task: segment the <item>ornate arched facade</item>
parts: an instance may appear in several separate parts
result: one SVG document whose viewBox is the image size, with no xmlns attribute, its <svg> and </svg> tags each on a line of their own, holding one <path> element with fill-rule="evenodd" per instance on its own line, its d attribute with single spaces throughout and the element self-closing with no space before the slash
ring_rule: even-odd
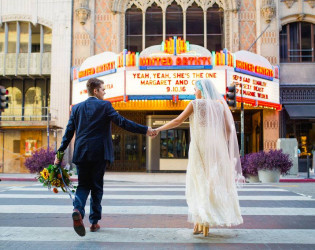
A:
<svg viewBox="0 0 315 250">
<path fill-rule="evenodd" d="M 224 37 L 225 35 L 224 43 L 225 47 L 230 50 L 235 51 L 239 49 L 239 44 L 238 29 L 239 31 L 238 18 L 239 20 L 238 10 L 240 6 L 239 1 L 235 0 L 209 0 L 211 1 L 203 0 L 114 0 L 112 3 L 111 10 L 114 14 L 119 16 L 118 26 L 117 28 L 121 31 L 118 38 L 118 43 L 121 50 L 124 46 L 124 40 L 125 32 L 124 34 L 125 13 L 127 9 L 134 5 L 142 10 L 144 16 L 147 9 L 154 3 L 161 8 L 164 16 L 168 6 L 175 1 L 182 8 L 183 12 L 184 23 L 185 23 L 186 13 L 187 8 L 195 2 L 199 6 L 201 7 L 205 16 L 208 8 L 212 7 L 215 3 L 224 10 Z M 185 26 L 184 28 L 184 34 L 185 32 Z"/>
</svg>

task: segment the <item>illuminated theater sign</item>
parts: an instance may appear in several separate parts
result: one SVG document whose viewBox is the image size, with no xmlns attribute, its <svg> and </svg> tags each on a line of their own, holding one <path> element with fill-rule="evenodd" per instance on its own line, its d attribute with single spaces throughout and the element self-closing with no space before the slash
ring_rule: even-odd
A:
<svg viewBox="0 0 315 250">
<path fill-rule="evenodd" d="M 73 104 L 83 101 L 87 98 L 86 81 L 92 77 L 97 77 L 105 82 L 105 99 L 114 102 L 127 102 L 131 100 L 194 100 L 194 90 L 195 82 L 199 79 L 211 79 L 220 93 L 225 96 L 226 86 L 236 85 L 238 102 L 242 101 L 251 106 L 281 110 L 279 99 L 279 72 L 278 67 L 273 67 L 265 57 L 246 51 L 241 51 L 233 53 L 225 49 L 217 52 L 211 52 L 203 47 L 196 45 L 192 45 L 182 39 L 174 37 L 162 42 L 161 44 L 150 47 L 141 52 L 130 52 L 126 50 L 118 54 L 111 52 L 106 52 L 90 57 L 78 68 L 73 68 Z"/>
</svg>

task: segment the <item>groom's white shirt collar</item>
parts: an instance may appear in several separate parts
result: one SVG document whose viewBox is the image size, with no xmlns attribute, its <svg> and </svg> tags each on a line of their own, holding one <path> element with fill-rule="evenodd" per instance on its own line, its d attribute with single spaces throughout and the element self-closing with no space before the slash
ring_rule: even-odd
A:
<svg viewBox="0 0 315 250">
<path fill-rule="evenodd" d="M 93 96 L 89 96 L 90 99 L 91 97 L 94 98 L 99 99 L 97 97 Z"/>
</svg>

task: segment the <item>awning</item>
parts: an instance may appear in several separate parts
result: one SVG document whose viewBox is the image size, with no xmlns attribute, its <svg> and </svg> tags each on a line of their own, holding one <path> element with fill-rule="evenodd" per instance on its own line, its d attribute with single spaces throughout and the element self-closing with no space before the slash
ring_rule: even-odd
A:
<svg viewBox="0 0 315 250">
<path fill-rule="evenodd" d="M 284 105 L 285 108 L 289 115 L 291 119 L 315 119 L 315 105 Z"/>
</svg>

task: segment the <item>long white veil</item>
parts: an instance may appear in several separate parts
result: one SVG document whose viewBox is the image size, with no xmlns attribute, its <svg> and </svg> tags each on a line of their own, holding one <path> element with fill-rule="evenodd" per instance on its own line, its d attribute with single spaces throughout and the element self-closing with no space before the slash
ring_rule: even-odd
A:
<svg viewBox="0 0 315 250">
<path fill-rule="evenodd" d="M 195 126 L 205 127 L 203 137 L 205 149 L 203 150 L 205 162 L 204 161 L 205 173 L 208 176 L 216 172 L 222 176 L 212 176 L 216 179 L 225 178 L 234 179 L 239 186 L 245 179 L 242 174 L 238 142 L 234 120 L 231 112 L 225 100 L 216 89 L 213 83 L 208 79 L 203 79 L 196 82 L 196 87 L 201 90 L 202 95 L 202 99 L 197 99 L 193 102 L 195 117 Z M 214 171 L 217 165 L 219 171 Z"/>
</svg>

